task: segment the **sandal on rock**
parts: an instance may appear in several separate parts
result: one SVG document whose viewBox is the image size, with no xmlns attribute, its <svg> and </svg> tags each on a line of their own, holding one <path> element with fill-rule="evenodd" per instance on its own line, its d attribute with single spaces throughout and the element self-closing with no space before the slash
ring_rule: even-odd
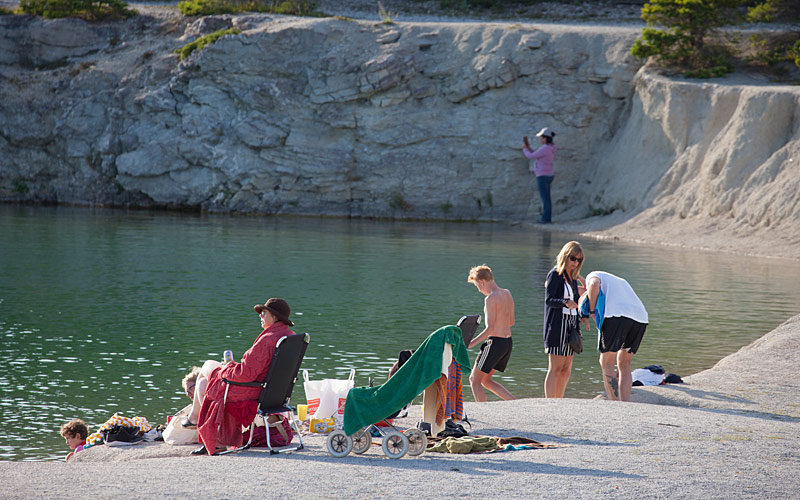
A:
<svg viewBox="0 0 800 500">
<path fill-rule="evenodd" d="M 193 423 L 189 420 L 187 416 L 183 416 L 180 421 L 180 425 L 184 428 L 191 429 L 195 429 L 197 428 L 197 424 Z"/>
<path fill-rule="evenodd" d="M 208 454 L 207 448 L 206 448 L 204 444 L 202 447 L 198 449 L 191 452 L 189 453 L 192 455 L 204 455 Z M 227 449 L 224 447 L 218 447 L 215 449 L 215 453 L 214 453 L 210 455 L 215 455 L 221 451 L 225 451 Z"/>
</svg>

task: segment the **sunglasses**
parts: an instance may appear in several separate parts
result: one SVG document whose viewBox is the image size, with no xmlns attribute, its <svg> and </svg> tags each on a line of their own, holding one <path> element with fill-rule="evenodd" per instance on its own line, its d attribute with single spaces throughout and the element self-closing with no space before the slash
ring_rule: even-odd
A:
<svg viewBox="0 0 800 500">
<path fill-rule="evenodd" d="M 578 258 L 571 255 L 569 256 L 569 260 L 573 262 L 581 263 L 583 262 L 583 258 Z"/>
</svg>

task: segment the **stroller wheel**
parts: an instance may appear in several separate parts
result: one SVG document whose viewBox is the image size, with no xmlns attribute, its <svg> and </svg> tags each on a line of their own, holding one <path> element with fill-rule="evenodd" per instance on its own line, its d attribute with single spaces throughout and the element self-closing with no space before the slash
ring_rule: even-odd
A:
<svg viewBox="0 0 800 500">
<path fill-rule="evenodd" d="M 427 447 L 427 437 L 424 432 L 416 428 L 411 428 L 404 431 L 404 435 L 408 438 L 409 444 L 408 454 L 411 456 L 417 456 L 423 453 Z"/>
<path fill-rule="evenodd" d="M 384 452 L 389 458 L 398 459 L 403 457 L 408 452 L 409 446 L 409 439 L 403 434 L 395 430 L 387 432 L 382 441 L 382 448 Z"/>
<path fill-rule="evenodd" d="M 329 434 L 326 443 L 329 454 L 337 458 L 345 457 L 349 454 L 353 447 L 353 440 L 345 434 L 343 430 L 335 430 Z"/>
<path fill-rule="evenodd" d="M 352 451 L 357 454 L 362 454 L 366 452 L 371 447 L 372 441 L 372 437 L 368 426 L 368 428 L 363 429 L 350 436 L 353 444 Z"/>
</svg>

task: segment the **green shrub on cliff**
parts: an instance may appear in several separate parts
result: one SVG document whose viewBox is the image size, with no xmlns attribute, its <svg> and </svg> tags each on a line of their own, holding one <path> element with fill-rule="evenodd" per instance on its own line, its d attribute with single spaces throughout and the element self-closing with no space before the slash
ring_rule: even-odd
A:
<svg viewBox="0 0 800 500">
<path fill-rule="evenodd" d="M 187 0 L 178 3 L 178 8 L 183 15 L 188 16 L 214 15 L 232 13 L 236 12 L 233 6 L 230 2 L 219 0 Z"/>
<path fill-rule="evenodd" d="M 796 0 L 765 0 L 754 6 L 748 8 L 747 20 L 751 22 L 776 22 L 774 21 L 789 22 L 800 20 L 800 3 Z"/>
<path fill-rule="evenodd" d="M 77 17 L 92 21 L 108 19 L 121 19 L 133 16 L 136 12 L 128 8 L 128 4 L 120 0 L 20 0 L 20 10 L 25 13 L 48 18 L 54 18 Z"/>
<path fill-rule="evenodd" d="M 318 16 L 322 15 L 316 10 L 316 3 L 312 0 L 185 0 L 178 3 L 178 8 L 184 16 L 200 16 L 242 12 L 262 12 L 289 15 L 304 16 Z"/>
<path fill-rule="evenodd" d="M 800 40 L 794 43 L 794 46 L 787 51 L 787 55 L 792 59 L 797 67 L 800 68 Z"/>
<path fill-rule="evenodd" d="M 796 0 L 765 0 L 754 6 L 748 8 L 747 20 L 751 22 L 796 22 L 800 21 L 800 1 Z M 786 59 L 793 60 L 799 69 L 800 67 L 800 40 L 793 45 L 786 48 L 785 55 Z"/>
<path fill-rule="evenodd" d="M 210 34 L 201 37 L 193 41 L 174 51 L 175 53 L 180 55 L 180 60 L 184 60 L 193 52 L 215 42 L 220 38 L 227 35 L 238 35 L 242 31 L 239 29 L 231 28 L 224 30 L 220 30 Z"/>
<path fill-rule="evenodd" d="M 5 7 L 0 7 L 0 16 L 5 15 L 11 15 L 14 13 L 11 9 L 3 8 Z"/>
<path fill-rule="evenodd" d="M 655 57 L 660 63 L 684 70 L 687 76 L 699 77 L 721 76 L 733 70 L 729 54 L 720 46 L 716 46 L 707 42 L 709 36 L 715 28 L 725 25 L 732 19 L 732 9 L 739 4 L 741 0 L 651 0 L 642 9 L 642 17 L 648 25 L 642 30 L 642 36 L 635 41 L 631 49 L 631 54 L 640 58 Z"/>
</svg>

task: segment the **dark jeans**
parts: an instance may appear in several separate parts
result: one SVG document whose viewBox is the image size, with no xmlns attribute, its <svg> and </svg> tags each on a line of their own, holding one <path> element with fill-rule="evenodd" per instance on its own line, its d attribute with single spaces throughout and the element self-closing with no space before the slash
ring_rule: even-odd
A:
<svg viewBox="0 0 800 500">
<path fill-rule="evenodd" d="M 551 200 L 550 189 L 554 176 L 538 176 L 537 181 L 539 192 L 543 205 L 543 209 L 541 221 L 547 223 L 551 222 Z"/>
</svg>

